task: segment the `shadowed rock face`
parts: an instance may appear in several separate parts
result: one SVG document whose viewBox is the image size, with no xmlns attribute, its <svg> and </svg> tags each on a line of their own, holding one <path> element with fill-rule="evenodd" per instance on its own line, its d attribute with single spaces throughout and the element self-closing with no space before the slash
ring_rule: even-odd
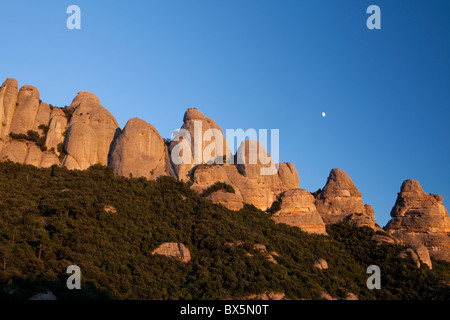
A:
<svg viewBox="0 0 450 320">
<path fill-rule="evenodd" d="M 121 132 L 116 120 L 111 113 L 101 106 L 97 97 L 90 92 L 81 91 L 73 101 L 70 107 L 75 108 L 67 130 L 64 147 L 67 154 L 61 164 L 69 169 L 79 169 L 83 170 L 95 164 L 99 163 L 106 166 L 108 162 L 108 156 L 112 142 L 116 136 Z"/>
<path fill-rule="evenodd" d="M 131 173 L 133 177 L 145 177 L 149 179 L 156 179 L 156 177 L 167 174 L 165 170 L 166 166 L 166 156 L 165 158 L 166 149 L 164 141 L 160 136 L 156 129 L 150 124 L 138 118 L 133 118 L 129 120 L 124 129 L 114 142 L 112 146 L 109 161 L 109 165 L 113 170 L 116 175 L 129 177 Z"/>
<path fill-rule="evenodd" d="M 313 195 L 306 190 L 300 189 L 287 190 L 283 195 L 280 207 L 282 208 L 271 217 L 276 223 L 284 223 L 291 226 L 296 226 L 306 232 L 326 235 L 326 226 L 316 208 Z"/>
<path fill-rule="evenodd" d="M 417 180 L 405 180 L 402 185 L 395 204 L 391 212 L 392 218 L 386 226 L 385 230 L 413 247 L 425 246 L 433 258 L 450 261 L 450 220 L 449 215 L 443 204 L 443 196 L 425 193 Z"/>
<path fill-rule="evenodd" d="M 373 209 L 369 206 L 364 204 L 361 197 L 361 194 L 347 174 L 343 171 L 339 169 L 332 169 L 330 173 L 326 184 L 322 191 L 316 195 L 315 203 L 318 211 L 327 225 L 345 221 L 359 227 L 364 226 L 368 226 L 378 230 L 382 229 L 377 225 L 373 215 Z"/>
</svg>

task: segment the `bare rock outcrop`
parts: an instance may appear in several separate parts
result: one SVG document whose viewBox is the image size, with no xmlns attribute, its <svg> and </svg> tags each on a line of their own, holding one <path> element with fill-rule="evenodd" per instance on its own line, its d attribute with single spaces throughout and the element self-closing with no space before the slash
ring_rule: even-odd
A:
<svg viewBox="0 0 450 320">
<path fill-rule="evenodd" d="M 25 141 L 17 140 L 10 140 L 4 146 L 0 153 L 0 160 L 2 161 L 9 160 L 14 162 L 32 165 L 40 168 L 49 167 L 55 164 L 59 164 L 59 160 L 57 156 L 52 152 L 47 151 L 43 152 L 33 143 Z"/>
<path fill-rule="evenodd" d="M 279 210 L 272 215 L 273 220 L 278 223 L 284 223 L 291 226 L 296 226 L 305 232 L 326 235 L 326 226 L 316 208 L 314 201 L 314 196 L 306 190 L 300 189 L 293 189 L 287 191 L 283 194 Z"/>
<path fill-rule="evenodd" d="M 46 151 L 47 152 L 43 152 L 40 163 L 39 167 L 44 168 L 50 167 L 53 165 L 59 165 L 59 161 L 60 162 L 58 157 L 55 153 Z"/>
<path fill-rule="evenodd" d="M 9 135 L 10 131 L 11 122 L 15 112 L 18 94 L 18 84 L 17 79 L 7 78 L 4 82 L 0 88 L 0 139 L 4 139 Z"/>
<path fill-rule="evenodd" d="M 35 118 L 33 126 L 31 130 L 37 132 L 42 135 L 44 133 L 42 129 L 40 129 L 40 125 L 48 126 L 50 118 L 51 113 L 51 109 L 49 105 L 47 103 L 41 102 L 40 103 L 38 109 L 38 111 Z"/>
<path fill-rule="evenodd" d="M 105 205 L 103 208 L 104 212 L 107 213 L 113 214 L 117 213 L 117 209 L 113 206 L 111 205 Z"/>
<path fill-rule="evenodd" d="M 20 89 L 17 100 L 17 105 L 11 123 L 10 132 L 17 134 L 26 134 L 28 130 L 32 130 L 37 131 L 38 124 L 43 124 L 47 125 L 50 110 L 48 105 L 44 105 L 40 108 L 41 103 L 40 102 L 38 89 L 29 85 L 23 85 Z M 47 120 L 45 123 L 45 117 Z M 44 121 L 43 123 L 38 122 Z"/>
<path fill-rule="evenodd" d="M 372 236 L 371 239 L 373 241 L 378 245 L 391 244 L 395 244 L 397 243 L 396 239 L 386 235 L 384 235 L 376 234 Z"/>
<path fill-rule="evenodd" d="M 242 300 L 285 300 L 285 294 L 281 292 L 270 292 L 269 291 L 262 293 L 258 294 L 254 294 L 243 297 Z"/>
<path fill-rule="evenodd" d="M 68 120 L 64 113 L 61 109 L 57 108 L 53 108 L 52 112 L 51 110 L 49 125 L 48 124 L 49 129 L 46 136 L 46 145 L 48 149 L 53 149 L 58 156 L 60 152 L 57 147 L 62 143 L 64 143 L 64 136 L 67 129 Z"/>
<path fill-rule="evenodd" d="M 299 177 L 294 165 L 290 163 L 283 163 L 276 165 L 264 147 L 258 141 L 252 140 L 244 140 L 238 149 L 236 158 L 240 159 L 236 165 L 232 164 L 226 164 L 200 165 L 195 167 L 191 172 L 193 182 L 192 189 L 200 193 L 218 181 L 227 183 L 233 187 L 235 191 L 234 195 L 226 195 L 224 196 L 233 200 L 230 208 L 238 208 L 242 207 L 242 203 L 252 204 L 256 207 L 262 210 L 267 210 L 282 192 L 299 187 Z M 220 194 L 210 198 L 215 202 L 218 203 L 226 204 L 225 199 L 221 198 Z"/>
<path fill-rule="evenodd" d="M 167 174 L 165 170 L 166 166 L 166 147 L 164 141 L 161 137 L 156 129 L 150 124 L 143 120 L 136 118 L 132 118 L 127 123 L 121 134 L 115 139 L 112 146 L 108 163 L 116 175 L 120 175 L 128 178 L 130 174 L 134 177 L 145 177 L 149 179 L 156 179 L 156 177 Z"/>
<path fill-rule="evenodd" d="M 99 163 L 106 166 L 108 162 L 108 156 L 112 142 L 116 136 L 120 133 L 120 129 L 116 120 L 111 113 L 102 106 L 98 98 L 92 93 L 80 91 L 69 107 L 74 109 L 67 131 L 64 144 L 64 149 L 67 154 L 63 160 L 62 165 L 70 169 L 79 169 L 83 170 L 95 164 Z"/>
<path fill-rule="evenodd" d="M 350 292 L 348 293 L 347 294 L 345 300 L 359 300 L 357 296 L 354 294 Z"/>
<path fill-rule="evenodd" d="M 281 182 L 283 190 L 297 189 L 299 186 L 299 176 L 294 164 L 290 163 L 280 163 L 275 165 L 278 167 L 278 176 Z"/>
<path fill-rule="evenodd" d="M 432 269 L 432 264 L 430 256 L 430 253 L 427 247 L 426 247 L 422 244 L 414 244 L 412 245 L 411 246 L 412 250 L 414 251 L 422 263 L 423 263 L 429 266 L 430 269 Z"/>
<path fill-rule="evenodd" d="M 321 292 L 321 296 L 322 300 L 338 300 L 334 298 L 331 295 L 326 292 Z"/>
<path fill-rule="evenodd" d="M 385 230 L 392 235 L 399 238 L 403 241 L 411 246 L 417 252 L 419 250 L 424 251 L 421 246 L 427 247 L 429 255 L 437 259 L 450 261 L 450 220 L 449 215 L 443 204 L 443 196 L 425 193 L 417 180 L 407 180 L 402 183 L 401 189 L 391 213 L 392 218 L 385 227 Z M 425 262 L 423 258 L 418 254 L 422 261 Z M 421 256 L 426 256 L 424 252 Z"/>
<path fill-rule="evenodd" d="M 328 269 L 328 264 L 326 260 L 324 259 L 317 259 L 316 261 L 315 259 L 313 266 L 321 270 L 325 270 Z"/>
<path fill-rule="evenodd" d="M 403 259 L 407 259 L 410 256 L 415 264 L 417 268 L 420 268 L 421 264 L 420 260 L 414 250 L 410 248 L 408 248 L 400 252 L 398 256 Z"/>
<path fill-rule="evenodd" d="M 276 164 L 274 160 L 269 154 L 265 147 L 258 140 L 244 140 L 238 149 L 236 155 L 236 165 L 239 171 L 255 185 L 266 186 L 270 189 L 286 190 L 298 188 L 299 186 L 299 176 L 295 166 L 291 163 L 282 163 Z"/>
<path fill-rule="evenodd" d="M 207 199 L 214 203 L 219 204 L 220 204 L 231 210 L 237 211 L 243 208 L 244 204 L 242 197 L 240 194 L 232 193 L 221 190 L 215 192 L 205 198 Z"/>
<path fill-rule="evenodd" d="M 267 210 L 281 193 L 299 185 L 297 172 L 293 164 L 279 164 L 288 170 L 283 169 L 283 175 L 281 176 L 275 167 L 274 175 L 259 175 L 258 172 L 261 167 L 257 164 L 250 164 L 252 167 L 244 167 L 244 171 L 236 165 L 229 164 L 217 165 L 219 164 L 208 165 L 204 164 L 195 167 L 192 171 L 192 178 L 193 184 L 191 188 L 197 192 L 201 193 L 218 181 L 226 183 L 232 186 L 235 190 L 235 194 L 227 194 L 223 192 L 211 195 L 210 199 L 214 202 L 223 204 L 233 210 L 242 208 L 243 203 L 252 204 L 256 207 L 262 210 Z M 227 203 L 227 199 L 231 200 L 230 204 Z"/>
<path fill-rule="evenodd" d="M 176 176 L 179 179 L 186 182 L 190 180 L 190 173 L 194 165 L 194 161 L 192 152 L 191 148 L 191 144 L 188 139 L 181 138 L 177 138 L 179 141 L 172 141 L 169 146 L 170 159 Z"/>
<path fill-rule="evenodd" d="M 12 140 L 7 142 L 6 142 L 2 149 L 0 153 L 0 160 L 2 161 L 9 160 L 13 162 L 22 163 L 24 163 L 27 155 L 28 149 L 28 145 L 26 142 L 17 140 Z"/>
<path fill-rule="evenodd" d="M 267 260 L 275 264 L 279 263 L 278 262 L 274 257 L 278 257 L 279 255 L 277 252 L 273 251 L 269 252 L 266 246 L 262 244 L 253 244 L 253 248 L 256 252 L 261 254 L 265 256 Z M 246 243 L 241 240 L 237 240 L 239 241 L 231 242 L 227 242 L 223 244 L 231 248 L 234 248 L 242 246 Z M 250 257 L 254 255 L 249 252 L 244 253 Z"/>
<path fill-rule="evenodd" d="M 190 169 L 199 164 L 206 163 L 225 163 L 227 159 L 231 159 L 231 151 L 227 141 L 223 135 L 222 129 L 212 120 L 195 108 L 189 108 L 184 115 L 182 127 L 171 143 L 170 148 L 171 154 L 171 158 L 175 165 L 175 170 L 179 179 L 188 180 L 188 173 Z M 180 144 L 183 141 L 187 142 Z"/>
<path fill-rule="evenodd" d="M 176 259 L 186 263 L 190 261 L 191 259 L 190 251 L 181 243 L 171 242 L 167 243 L 164 243 L 157 248 L 152 252 L 152 255 L 156 254 L 160 255 L 164 255 L 168 257 Z"/>
<path fill-rule="evenodd" d="M 375 221 L 373 209 L 369 206 L 364 205 L 361 194 L 347 174 L 343 171 L 339 169 L 332 169 L 330 173 L 325 187 L 316 196 L 315 203 L 318 211 L 326 224 L 333 224 L 345 221 L 359 227 L 368 226 L 376 230 L 382 230 Z"/>
<path fill-rule="evenodd" d="M 264 255 L 270 262 L 277 264 L 277 262 L 274 256 L 278 256 L 278 253 L 274 251 L 270 252 L 267 249 L 265 245 L 261 244 L 254 244 L 253 249 L 254 247 L 254 250 L 258 251 Z"/>
</svg>

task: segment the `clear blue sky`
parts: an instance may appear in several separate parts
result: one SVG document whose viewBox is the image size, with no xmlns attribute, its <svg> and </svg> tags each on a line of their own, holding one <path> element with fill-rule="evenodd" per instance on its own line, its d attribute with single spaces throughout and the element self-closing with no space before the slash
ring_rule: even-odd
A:
<svg viewBox="0 0 450 320">
<path fill-rule="evenodd" d="M 363 200 L 374 207 L 376 220 L 384 226 L 403 180 L 410 178 L 419 180 L 426 192 L 443 194 L 447 207 L 450 199 L 449 140 L 450 86 L 450 1 L 386 1 L 374 0 L 318 1 L 233 0 L 85 1 L 40 1 L 2 0 L 0 7 L 1 44 L 0 57 L 0 82 L 9 77 L 17 78 L 19 85 L 30 84 L 39 88 L 42 101 L 60 106 L 68 105 L 79 90 L 93 91 L 117 119 L 122 128 L 131 117 L 140 117 L 155 126 L 163 137 L 170 137 L 172 130 L 180 127 L 185 108 L 196 107 L 224 128 L 280 128 L 280 161 L 294 163 L 300 174 L 300 187 L 312 191 L 324 186 L 330 169 L 341 168 L 349 174 L 363 195 Z M 81 30 L 66 29 L 67 7 L 76 3 L 81 9 Z M 381 30 L 368 30 L 366 9 L 371 3 L 381 7 Z"/>
</svg>

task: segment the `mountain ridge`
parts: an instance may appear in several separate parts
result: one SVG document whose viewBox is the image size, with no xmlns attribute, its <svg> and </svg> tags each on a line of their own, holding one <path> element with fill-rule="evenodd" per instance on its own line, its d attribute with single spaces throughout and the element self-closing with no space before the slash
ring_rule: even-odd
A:
<svg viewBox="0 0 450 320">
<path fill-rule="evenodd" d="M 233 210 L 240 210 L 247 204 L 253 204 L 256 208 L 272 213 L 274 221 L 298 227 L 309 233 L 326 234 L 325 225 L 346 222 L 358 227 L 367 226 L 377 231 L 382 229 L 376 222 L 371 206 L 363 203 L 360 192 L 347 174 L 339 169 L 332 169 L 325 186 L 313 194 L 300 188 L 300 178 L 293 163 L 276 163 L 261 142 L 249 139 L 243 140 L 234 156 L 220 127 L 212 120 L 195 108 L 190 108 L 185 112 L 179 134 L 170 141 L 164 140 L 152 125 L 139 118 L 131 118 L 122 130 L 113 116 L 93 93 L 80 91 L 69 106 L 58 108 L 41 101 L 38 89 L 29 85 L 19 86 L 15 79 L 7 78 L 0 88 L 0 159 L 47 168 L 55 165 L 73 169 L 85 170 L 94 165 L 99 164 L 111 167 L 117 176 L 156 179 L 163 176 L 170 176 L 189 183 L 192 189 L 200 194 L 220 183 L 230 187 L 234 192 L 226 192 L 227 188 L 213 192 L 206 198 Z M 400 232 L 399 227 L 406 219 L 397 214 L 395 208 L 406 203 L 398 200 L 391 214 L 393 218 L 384 228 L 393 236 L 413 246 L 416 254 L 431 267 L 431 263 L 428 254 L 450 262 L 449 227 L 440 228 L 439 224 L 450 225 L 450 219 L 440 196 L 431 196 L 419 201 L 413 200 L 412 218 L 408 220 L 408 229 L 431 236 L 411 236 L 411 232 Z M 418 223 L 417 217 L 424 215 L 439 216 L 427 220 L 429 225 Z M 428 198 L 434 200 L 438 209 L 430 211 Z M 210 144 L 196 144 L 205 140 L 206 135 Z M 182 162 L 176 163 L 174 155 Z M 415 196 L 421 198 L 424 193 Z"/>
</svg>

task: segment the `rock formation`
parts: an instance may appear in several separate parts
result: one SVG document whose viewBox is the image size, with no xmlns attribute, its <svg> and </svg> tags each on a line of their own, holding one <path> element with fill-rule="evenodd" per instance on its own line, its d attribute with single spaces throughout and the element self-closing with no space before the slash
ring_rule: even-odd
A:
<svg viewBox="0 0 450 320">
<path fill-rule="evenodd" d="M 322 259 L 317 259 L 316 261 L 315 259 L 313 266 L 321 270 L 325 270 L 328 269 L 328 264 L 326 260 Z"/>
<path fill-rule="evenodd" d="M 113 170 L 115 174 L 127 177 L 131 175 L 134 177 L 145 177 L 149 179 L 153 179 L 162 175 L 167 175 L 166 170 L 166 146 L 164 141 L 160 136 L 156 129 L 150 124 L 138 118 L 131 118 L 128 122 L 120 135 L 115 140 L 111 148 L 110 156 L 108 164 Z"/>
<path fill-rule="evenodd" d="M 253 244 L 253 249 L 257 252 L 265 256 L 267 260 L 275 264 L 277 264 L 278 263 L 274 257 L 278 257 L 279 256 L 277 252 L 273 251 L 269 252 L 264 244 Z M 239 240 L 235 242 L 227 242 L 223 244 L 226 246 L 232 248 L 236 248 L 244 245 L 245 243 L 244 241 L 240 240 Z M 247 251 L 246 250 L 245 254 L 250 257 L 254 255 L 252 254 Z"/>
<path fill-rule="evenodd" d="M 373 209 L 369 206 L 364 205 L 361 194 L 347 174 L 343 171 L 339 169 L 332 169 L 329 175 L 326 185 L 316 196 L 315 203 L 318 211 L 326 224 L 333 224 L 345 221 L 358 227 L 367 226 L 377 230 L 381 230 L 374 218 L 373 213 Z"/>
<path fill-rule="evenodd" d="M 392 237 L 385 235 L 376 234 L 372 236 L 371 239 L 373 241 L 378 245 L 389 244 L 397 244 L 398 242 Z"/>
<path fill-rule="evenodd" d="M 209 200 L 214 203 L 223 205 L 224 206 L 231 210 L 235 210 L 236 211 L 242 209 L 244 205 L 243 199 L 241 194 L 232 193 L 221 190 L 219 190 L 206 197 Z"/>
<path fill-rule="evenodd" d="M 28 147 L 27 143 L 22 141 L 13 140 L 8 142 L 3 146 L 3 147 L 0 153 L 0 158 L 2 161 L 7 160 L 20 163 L 25 163 L 25 159 L 27 154 L 28 148 Z"/>
<path fill-rule="evenodd" d="M 254 140 L 244 140 L 233 156 L 221 128 L 212 120 L 195 108 L 189 108 L 184 115 L 183 124 L 178 133 L 168 145 L 151 124 L 136 118 L 130 119 L 122 132 L 114 116 L 102 106 L 99 99 L 92 93 L 80 91 L 67 109 L 56 108 L 41 101 L 38 89 L 29 85 L 19 86 L 15 79 L 7 78 L 0 88 L 0 161 L 8 160 L 40 167 L 48 167 L 56 164 L 71 169 L 85 169 L 97 163 L 110 166 L 116 175 L 139 177 L 154 179 L 162 175 L 170 175 L 190 183 L 192 189 L 201 194 L 217 182 L 227 183 L 235 190 L 234 194 L 221 189 L 206 196 L 209 200 L 237 211 L 247 204 L 251 204 L 262 210 L 269 210 L 281 197 L 280 210 L 273 213 L 272 219 L 279 223 L 285 223 L 311 233 L 326 234 L 325 224 L 347 222 L 356 226 L 368 226 L 381 231 L 375 220 L 373 209 L 362 201 L 361 194 L 346 173 L 338 169 L 332 169 L 325 187 L 313 196 L 308 191 L 299 189 L 299 177 L 295 166 L 290 163 L 276 163 L 262 144 Z M 428 263 L 427 253 L 436 258 L 450 261 L 450 220 L 439 195 L 431 195 L 424 192 L 417 181 L 406 180 L 391 213 L 393 218 L 385 229 L 392 235 L 409 244 L 422 261 Z M 373 240 L 382 243 L 391 240 L 378 237 Z"/>
<path fill-rule="evenodd" d="M 67 131 L 65 139 L 64 149 L 67 154 L 61 164 L 69 169 L 79 169 L 83 170 L 95 164 L 99 163 L 106 166 L 108 162 L 108 156 L 111 144 L 115 137 L 121 132 L 116 120 L 109 111 L 104 108 L 96 96 L 88 92 L 80 91 L 69 107 L 74 109 Z"/>
<path fill-rule="evenodd" d="M 10 128 L 12 120 L 16 107 L 18 92 L 18 84 L 16 80 L 11 78 L 7 78 L 0 88 L 0 139 L 4 140 L 8 136 L 10 132 Z"/>
<path fill-rule="evenodd" d="M 113 214 L 117 213 L 117 209 L 113 206 L 111 205 L 105 205 L 103 208 L 104 212 L 107 213 Z"/>
<path fill-rule="evenodd" d="M 306 232 L 326 235 L 326 226 L 316 208 L 314 201 L 314 196 L 306 190 L 300 189 L 293 189 L 287 191 L 283 194 L 279 210 L 273 214 L 272 219 L 278 223 L 284 223 L 292 226 L 296 226 Z"/>
<path fill-rule="evenodd" d="M 67 129 L 67 125 L 68 123 L 67 118 L 62 110 L 58 108 L 53 108 L 53 110 L 51 111 L 49 123 L 48 125 L 49 129 L 46 136 L 46 145 L 48 149 L 53 149 L 58 156 L 60 153 L 58 146 L 64 143 L 65 133 Z"/>
<path fill-rule="evenodd" d="M 405 180 L 402 185 L 395 204 L 391 212 L 392 218 L 386 226 L 385 230 L 394 236 L 399 238 L 412 247 L 419 256 L 423 262 L 425 262 L 419 253 L 424 251 L 422 246 L 426 247 L 429 251 L 429 255 L 437 259 L 450 261 L 450 220 L 449 215 L 443 204 L 443 200 L 442 196 L 425 193 L 417 180 Z M 423 252 L 422 256 L 427 256 Z"/>
<path fill-rule="evenodd" d="M 165 243 L 161 245 L 156 249 L 152 252 L 152 255 L 156 254 L 160 255 L 164 255 L 171 258 L 174 258 L 181 261 L 186 263 L 190 261 L 191 259 L 190 251 L 181 243 L 177 243 L 172 242 L 168 243 Z"/>
<path fill-rule="evenodd" d="M 262 145 L 258 141 L 248 140 L 244 140 L 238 150 L 236 157 L 242 159 L 241 163 L 236 165 L 228 164 L 218 165 L 218 164 L 198 166 L 192 170 L 193 184 L 191 188 L 200 193 L 218 181 L 227 183 L 233 187 L 235 191 L 235 195 L 226 195 L 231 201 L 231 208 L 239 208 L 244 203 L 252 204 L 256 207 L 262 210 L 268 209 L 281 193 L 294 188 L 298 188 L 299 184 L 298 174 L 293 164 L 289 163 L 282 163 L 278 165 L 278 169 L 273 160 Z M 221 196 L 211 197 L 211 200 L 222 203 Z M 257 159 L 255 164 L 250 160 L 253 156 Z M 254 144 L 256 148 L 249 148 L 250 144 Z"/>
<path fill-rule="evenodd" d="M 421 264 L 421 260 L 422 261 L 431 267 L 431 261 L 428 255 L 428 259 L 424 259 L 423 255 L 421 259 L 419 259 L 419 257 L 416 253 L 412 248 L 408 248 L 399 253 L 399 257 L 403 259 L 408 259 L 406 258 L 411 257 L 417 268 L 420 268 Z"/>
<path fill-rule="evenodd" d="M 354 294 L 350 292 L 348 293 L 347 294 L 345 300 L 359 300 L 357 296 Z"/>
<path fill-rule="evenodd" d="M 189 170 L 196 165 L 204 163 L 224 163 L 231 158 L 231 153 L 229 145 L 223 135 L 222 130 L 213 120 L 207 117 L 197 109 L 190 108 L 184 113 L 183 124 L 179 132 L 173 139 L 170 146 L 172 161 L 181 163 L 175 163 L 175 170 L 179 179 L 187 180 Z M 183 140 L 187 141 L 180 145 Z"/>
<path fill-rule="evenodd" d="M 272 292 L 266 291 L 266 292 L 258 294 L 254 294 L 241 298 L 241 300 L 285 300 L 285 294 L 281 292 Z"/>
<path fill-rule="evenodd" d="M 53 165 L 59 163 L 59 159 L 54 153 L 46 151 L 46 152 L 41 151 L 34 143 L 24 141 L 16 140 L 9 140 L 4 146 L 0 152 L 0 157 L 1 161 L 8 160 L 15 162 L 33 165 L 37 167 L 49 167 Z"/>
<path fill-rule="evenodd" d="M 10 132 L 18 134 L 22 133 L 26 134 L 28 130 L 32 130 L 35 129 L 35 124 L 39 118 L 44 117 L 46 115 L 41 115 L 38 117 L 39 105 L 40 107 L 39 91 L 35 87 L 28 85 L 23 85 L 18 94 L 17 102 L 17 106 L 12 119 L 11 123 Z M 45 113 L 45 108 L 40 110 Z"/>
</svg>

